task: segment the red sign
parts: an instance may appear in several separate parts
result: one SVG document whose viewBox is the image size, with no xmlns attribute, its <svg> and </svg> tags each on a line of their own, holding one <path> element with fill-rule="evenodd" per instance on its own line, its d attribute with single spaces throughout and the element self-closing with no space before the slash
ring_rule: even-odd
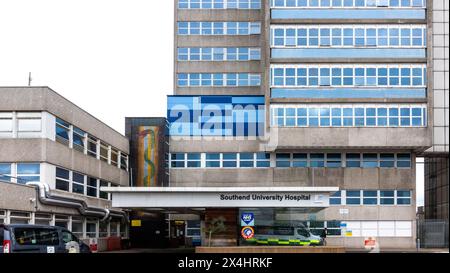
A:
<svg viewBox="0 0 450 273">
<path fill-rule="evenodd" d="M 372 238 L 369 238 L 364 241 L 365 247 L 375 247 L 376 243 L 376 240 Z"/>
<path fill-rule="evenodd" d="M 253 227 L 247 226 L 245 227 L 243 227 L 241 231 L 241 235 L 245 240 L 253 238 L 255 233 Z"/>
</svg>

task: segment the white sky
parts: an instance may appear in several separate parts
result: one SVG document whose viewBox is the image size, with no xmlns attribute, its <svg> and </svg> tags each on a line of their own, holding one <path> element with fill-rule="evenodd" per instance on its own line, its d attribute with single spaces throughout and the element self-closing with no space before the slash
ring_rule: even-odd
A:
<svg viewBox="0 0 450 273">
<path fill-rule="evenodd" d="M 123 134 L 124 134 L 124 116 L 166 116 L 166 95 L 172 94 L 173 82 L 173 32 L 174 0 L 157 1 L 153 0 L 0 0 L 0 86 L 23 86 L 28 84 L 28 72 L 32 72 L 32 86 L 48 86 L 85 110 Z M 417 164 L 417 206 L 423 205 L 423 164 Z"/>
<path fill-rule="evenodd" d="M 166 95 L 172 94 L 173 76 L 173 0 L 156 1 L 152 0 L 0 0 L 0 86 L 22 86 L 28 84 L 28 72 L 32 72 L 32 86 L 48 86 L 93 115 L 120 132 L 124 133 L 124 116 L 166 116 Z"/>
</svg>

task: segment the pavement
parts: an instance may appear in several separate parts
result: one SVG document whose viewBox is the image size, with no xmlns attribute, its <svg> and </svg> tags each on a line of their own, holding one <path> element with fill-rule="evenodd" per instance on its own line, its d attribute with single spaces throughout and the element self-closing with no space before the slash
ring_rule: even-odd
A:
<svg viewBox="0 0 450 273">
<path fill-rule="evenodd" d="M 449 248 L 426 248 L 428 249 L 423 248 L 418 250 L 419 249 L 387 249 L 375 250 L 353 249 L 346 249 L 346 253 L 366 253 L 370 254 L 375 253 L 449 253 Z M 132 249 L 113 251 L 101 252 L 104 253 L 195 253 L 195 248 L 178 248 L 156 249 L 146 249 L 148 248 L 141 249 Z"/>
</svg>

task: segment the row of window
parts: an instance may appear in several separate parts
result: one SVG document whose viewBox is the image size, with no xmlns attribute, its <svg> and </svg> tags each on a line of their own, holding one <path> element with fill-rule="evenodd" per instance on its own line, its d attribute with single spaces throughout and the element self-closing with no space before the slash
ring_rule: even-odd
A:
<svg viewBox="0 0 450 273">
<path fill-rule="evenodd" d="M 305 167 L 317 168 L 319 167 L 334 168 L 411 168 L 411 154 L 407 153 L 383 153 L 379 154 L 375 153 L 348 153 L 344 154 L 338 153 L 275 153 L 276 161 L 276 167 L 281 168 L 298 167 L 307 168 Z"/>
<path fill-rule="evenodd" d="M 85 195 L 87 196 L 109 200 L 111 199 L 107 192 L 100 191 L 100 187 L 114 186 L 114 185 L 106 181 L 77 172 L 64 169 L 56 166 L 56 175 L 55 188 L 59 190 Z"/>
<path fill-rule="evenodd" d="M 119 221 L 106 221 L 102 222 L 95 218 L 54 214 L 45 213 L 39 212 L 33 213 L 21 211 L 10 211 L 0 210 L 0 224 L 32 224 L 50 226 L 56 226 L 66 228 L 79 238 L 81 239 L 86 238 L 104 238 L 114 236 L 127 237 L 127 228 L 126 224 Z"/>
<path fill-rule="evenodd" d="M 23 137 L 42 133 L 42 114 L 39 112 L 36 113 L 32 112 L 0 112 L 0 137 L 6 137 L 11 138 L 16 136 Z"/>
<path fill-rule="evenodd" d="M 270 153 L 172 153 L 170 156 L 170 166 L 173 168 L 241 168 L 266 168 L 270 167 Z"/>
<path fill-rule="evenodd" d="M 411 205 L 411 190 L 343 190 L 335 193 L 330 196 L 330 205 Z"/>
<path fill-rule="evenodd" d="M 261 0 L 178 0 L 178 8 L 181 9 L 261 9 Z"/>
<path fill-rule="evenodd" d="M 177 34 L 180 35 L 246 35 L 261 34 L 261 22 L 177 22 L 178 30 Z"/>
<path fill-rule="evenodd" d="M 0 182 L 9 182 L 21 184 L 25 184 L 29 182 L 39 182 L 41 173 L 40 168 L 40 163 L 0 163 Z"/>
<path fill-rule="evenodd" d="M 261 52 L 260 48 L 236 48 L 230 47 L 228 48 L 178 48 L 178 61 L 240 61 L 261 60 Z"/>
<path fill-rule="evenodd" d="M 261 74 L 239 73 L 188 73 L 181 73 L 176 76 L 178 77 L 177 82 L 178 86 L 183 87 L 188 87 L 203 86 L 207 87 L 222 86 L 226 87 L 249 86 L 261 86 Z"/>
<path fill-rule="evenodd" d="M 425 105 L 417 105 L 413 106 L 405 105 L 374 106 L 356 105 L 342 106 L 344 107 L 334 106 L 313 107 L 312 105 L 284 106 L 277 105 L 272 107 L 271 118 L 272 126 L 289 127 L 422 127 L 427 125 L 426 112 L 427 109 Z"/>
<path fill-rule="evenodd" d="M 390 65 L 386 64 L 360 65 L 345 65 L 338 64 L 334 65 L 273 65 L 271 68 L 271 87 L 291 87 L 314 86 L 334 86 L 338 87 L 369 86 L 392 87 L 426 87 L 426 65 Z"/>
<path fill-rule="evenodd" d="M 302 8 L 354 8 L 352 7 L 361 8 L 383 8 L 387 7 L 392 8 L 426 8 L 426 0 L 271 0 L 271 8 L 293 8 L 297 7 Z"/>
<path fill-rule="evenodd" d="M 396 48 L 415 47 L 421 48 L 426 47 L 426 34 L 427 30 L 425 25 L 331 25 L 325 25 L 320 27 L 314 26 L 296 25 L 298 26 L 271 26 L 271 47 L 303 47 L 307 48 L 328 47 L 392 47 Z"/>
<path fill-rule="evenodd" d="M 124 170 L 128 170 L 128 155 L 82 130 L 61 119 L 56 118 L 56 139 L 57 141 L 88 155 Z"/>
<path fill-rule="evenodd" d="M 273 154 L 260 152 L 262 153 L 172 153 L 170 156 L 170 168 L 267 168 L 271 167 L 284 168 L 325 168 L 346 168 L 411 168 L 411 154 L 407 153 L 380 153 L 348 153 L 344 154 L 338 153 L 279 153 Z"/>
</svg>

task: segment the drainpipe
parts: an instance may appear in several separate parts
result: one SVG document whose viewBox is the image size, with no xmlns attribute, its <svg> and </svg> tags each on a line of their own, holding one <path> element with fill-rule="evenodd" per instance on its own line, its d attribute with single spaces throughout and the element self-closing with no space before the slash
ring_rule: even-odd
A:
<svg viewBox="0 0 450 273">
<path fill-rule="evenodd" d="M 115 211 L 111 212 L 109 209 L 105 209 L 96 207 L 89 207 L 85 201 L 67 197 L 57 196 L 52 196 L 50 193 L 50 189 L 47 183 L 37 182 L 29 182 L 25 185 L 35 186 L 38 194 L 39 201 L 44 204 L 50 205 L 54 205 L 66 207 L 75 208 L 83 215 L 89 215 L 103 218 L 100 221 L 105 221 L 112 216 L 116 216 L 127 220 L 126 213 L 122 211 Z"/>
</svg>

